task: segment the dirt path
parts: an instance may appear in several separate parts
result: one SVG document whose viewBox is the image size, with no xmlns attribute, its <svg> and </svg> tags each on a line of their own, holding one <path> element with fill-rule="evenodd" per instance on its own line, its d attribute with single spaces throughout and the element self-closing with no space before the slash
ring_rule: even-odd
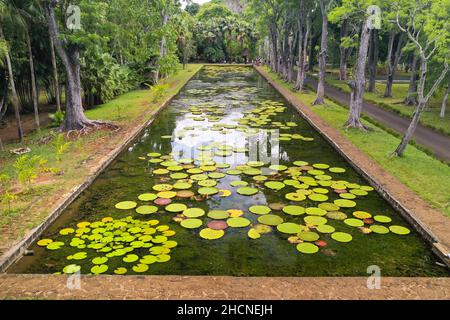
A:
<svg viewBox="0 0 450 320">
<path fill-rule="evenodd" d="M 444 134 L 419 124 L 414 134 L 414 141 L 431 151 L 439 160 L 450 161 L 450 136 Z M 371 103 L 364 101 L 363 106 L 363 113 L 389 128 L 390 128 L 399 133 L 403 134 L 409 125 L 410 119 L 405 118 Z M 348 107 L 350 100 L 350 94 L 342 91 L 325 83 L 325 89 L 326 95 L 344 105 Z M 315 89 L 317 85 L 317 80 L 310 77 L 308 79 L 308 85 Z"/>
</svg>

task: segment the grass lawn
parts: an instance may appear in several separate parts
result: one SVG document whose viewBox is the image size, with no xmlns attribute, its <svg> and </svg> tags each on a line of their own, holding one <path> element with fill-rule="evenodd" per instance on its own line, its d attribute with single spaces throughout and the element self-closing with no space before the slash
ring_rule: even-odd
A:
<svg viewBox="0 0 450 320">
<path fill-rule="evenodd" d="M 364 100 L 380 106 L 407 118 L 411 118 L 414 112 L 415 108 L 414 106 L 408 106 L 402 103 L 407 94 L 408 88 L 408 83 L 394 83 L 392 90 L 392 97 L 386 99 L 383 95 L 385 90 L 386 84 L 378 81 L 376 83 L 376 93 L 365 92 L 364 96 Z M 450 112 L 447 112 L 444 118 L 440 118 L 439 114 L 443 97 L 439 92 L 433 97 L 430 100 L 427 107 L 421 116 L 420 123 L 425 126 L 432 128 L 446 134 L 450 135 Z M 345 92 L 350 92 L 350 90 L 345 82 L 339 80 L 333 75 L 328 75 L 326 78 L 326 82 L 331 85 L 337 87 Z"/>
<path fill-rule="evenodd" d="M 392 157 L 390 156 L 400 142 L 400 139 L 381 128 L 363 119 L 364 124 L 375 130 L 367 133 L 356 130 L 346 130 L 342 127 L 347 118 L 348 113 L 347 109 L 327 99 L 325 106 L 315 106 L 310 108 L 330 125 L 336 129 L 345 136 L 361 150 L 373 159 L 388 172 L 396 177 L 416 193 L 445 215 L 450 217 L 450 180 L 444 177 L 450 177 L 450 166 L 439 161 L 413 146 L 409 145 L 403 157 Z M 295 92 L 296 96 L 307 105 L 311 106 L 317 94 L 310 92 L 300 94 Z M 292 85 L 285 82 L 274 73 L 270 72 L 271 77 L 278 83 L 286 88 L 291 89 Z"/>
<path fill-rule="evenodd" d="M 7 174 L 12 178 L 12 186 L 11 191 L 18 197 L 9 204 L 5 201 L 0 201 L 0 254 L 14 241 L 22 237 L 26 231 L 40 224 L 49 214 L 57 201 L 75 187 L 83 182 L 100 159 L 124 141 L 128 133 L 132 131 L 136 126 L 146 121 L 151 117 L 150 113 L 160 107 L 165 99 L 177 93 L 192 75 L 200 69 L 202 65 L 193 64 L 161 82 L 167 84 L 168 88 L 157 102 L 153 102 L 154 92 L 148 89 L 144 90 L 136 90 L 120 96 L 109 102 L 86 111 L 87 117 L 91 119 L 99 119 L 112 121 L 121 127 L 121 131 L 115 132 L 101 130 L 89 134 L 72 141 L 68 149 L 62 156 L 61 160 L 57 161 L 55 148 L 51 142 L 42 142 L 44 138 L 50 135 L 51 128 L 45 128 L 39 133 L 35 132 L 26 136 L 22 144 L 9 144 L 5 145 L 6 150 L 22 147 L 29 147 L 32 151 L 27 155 L 32 156 L 37 155 L 48 160 L 46 167 L 58 169 L 60 173 L 40 173 L 29 189 L 18 183 L 16 171 L 13 166 L 18 156 L 7 152 L 0 153 L 0 175 Z M 0 186 L 0 197 L 4 190 L 4 186 Z"/>
</svg>

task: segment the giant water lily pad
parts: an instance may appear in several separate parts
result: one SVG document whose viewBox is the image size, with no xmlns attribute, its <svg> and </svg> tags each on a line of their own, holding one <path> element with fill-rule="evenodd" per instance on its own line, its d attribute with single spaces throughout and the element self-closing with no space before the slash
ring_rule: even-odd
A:
<svg viewBox="0 0 450 320">
<path fill-rule="evenodd" d="M 249 209 L 250 212 L 256 214 L 260 215 L 264 215 L 270 213 L 271 211 L 271 209 L 269 207 L 261 205 L 254 205 L 256 206 L 251 206 Z"/>
<path fill-rule="evenodd" d="M 284 222 L 283 218 L 277 215 L 269 214 L 266 215 L 263 215 L 259 217 L 258 218 L 258 222 L 267 225 L 272 226 L 276 226 Z"/>
<path fill-rule="evenodd" d="M 326 217 L 331 219 L 338 220 L 344 220 L 348 217 L 347 216 L 345 213 L 338 211 L 334 211 L 332 212 L 328 212 L 326 215 Z"/>
<path fill-rule="evenodd" d="M 139 194 L 138 199 L 141 201 L 152 201 L 156 199 L 158 197 L 155 194 L 151 193 L 145 193 L 140 195 Z"/>
<path fill-rule="evenodd" d="M 106 265 L 96 265 L 92 267 L 91 270 L 92 273 L 97 275 L 100 274 L 104 273 L 108 270 L 108 266 Z"/>
<path fill-rule="evenodd" d="M 242 195 L 249 196 L 253 195 L 257 193 L 258 193 L 258 189 L 250 187 L 242 187 L 237 189 L 237 193 Z"/>
<path fill-rule="evenodd" d="M 313 254 L 319 251 L 319 247 L 311 243 L 301 243 L 296 246 L 296 247 L 299 252 L 307 254 Z"/>
<path fill-rule="evenodd" d="M 364 224 L 364 222 L 358 219 L 352 218 L 347 218 L 349 219 L 345 219 L 344 222 L 346 224 L 353 227 L 362 227 Z"/>
<path fill-rule="evenodd" d="M 199 208 L 189 208 L 183 211 L 183 215 L 189 218 L 197 218 L 202 216 L 205 215 L 205 211 L 203 209 Z"/>
<path fill-rule="evenodd" d="M 300 206 L 294 205 L 289 205 L 284 207 L 283 207 L 282 211 L 287 214 L 295 216 L 297 215 L 301 215 L 305 213 L 305 208 Z"/>
<path fill-rule="evenodd" d="M 331 238 L 335 240 L 335 241 L 342 242 L 344 243 L 349 242 L 353 239 L 351 235 L 347 233 L 343 232 L 335 232 L 331 234 Z"/>
<path fill-rule="evenodd" d="M 319 234 L 316 233 L 311 231 L 300 231 L 297 236 L 302 240 L 305 241 L 313 242 L 318 240 L 320 238 Z"/>
<path fill-rule="evenodd" d="M 286 223 L 282 223 L 277 225 L 277 230 L 283 233 L 290 234 L 296 234 L 300 232 L 305 228 L 299 224 L 287 222 Z"/>
<path fill-rule="evenodd" d="M 116 209 L 125 210 L 134 209 L 137 205 L 137 203 L 133 201 L 124 201 L 117 203 L 115 206 Z"/>
<path fill-rule="evenodd" d="M 310 208 L 306 208 L 305 211 L 308 215 L 321 216 L 323 216 L 327 214 L 327 211 L 323 209 L 316 207 L 308 207 Z"/>
<path fill-rule="evenodd" d="M 227 219 L 226 224 L 227 222 L 228 226 L 237 228 L 241 227 L 245 227 L 249 225 L 250 225 L 250 220 L 247 219 L 243 217 L 234 217 L 236 218 L 231 218 Z"/>
<path fill-rule="evenodd" d="M 181 212 L 187 209 L 187 206 L 184 204 L 173 203 L 168 205 L 165 208 L 166 211 L 175 213 L 180 212 Z"/>
<path fill-rule="evenodd" d="M 365 219 L 370 218 L 373 216 L 369 213 L 364 211 L 355 211 L 354 213 L 353 211 L 353 216 L 359 219 Z"/>
<path fill-rule="evenodd" d="M 215 230 L 226 230 L 224 229 L 228 228 L 228 224 L 224 221 L 218 220 L 213 220 L 215 221 L 211 221 L 207 224 L 208 228 Z"/>
<path fill-rule="evenodd" d="M 141 206 L 136 209 L 136 212 L 140 214 L 145 215 L 151 214 L 157 212 L 158 208 L 159 207 L 154 206 L 150 206 L 146 205 L 145 206 Z"/>
<path fill-rule="evenodd" d="M 374 215 L 374 220 L 380 223 L 389 223 L 393 220 L 390 217 L 382 215 L 376 215 L 375 217 Z"/>
<path fill-rule="evenodd" d="M 183 227 L 189 229 L 194 229 L 199 227 L 202 226 L 203 223 L 202 220 L 193 218 L 189 218 L 189 219 L 182 220 L 180 224 Z"/>
<path fill-rule="evenodd" d="M 335 228 L 334 227 L 330 225 L 322 224 L 323 225 L 318 225 L 316 229 L 318 231 L 321 233 L 331 233 L 335 232 Z"/>
<path fill-rule="evenodd" d="M 229 213 L 227 211 L 221 210 L 211 210 L 207 215 L 209 218 L 218 220 L 225 219 L 229 217 Z"/>
<path fill-rule="evenodd" d="M 327 219 L 323 217 L 317 216 L 308 216 L 304 218 L 305 223 L 309 224 L 310 225 L 316 225 L 314 226 L 322 225 L 327 223 Z"/>
<path fill-rule="evenodd" d="M 389 227 L 389 230 L 393 233 L 400 235 L 407 235 L 411 232 L 410 231 L 408 228 L 401 226 L 395 225 L 393 225 Z"/>
<path fill-rule="evenodd" d="M 219 192 L 219 189 L 218 189 L 214 187 L 203 187 L 198 189 L 198 193 L 202 195 L 208 196 L 216 194 Z"/>
<path fill-rule="evenodd" d="M 214 230 L 210 228 L 205 228 L 201 230 L 199 234 L 201 238 L 209 240 L 215 240 L 220 238 L 224 236 L 225 232 L 222 230 Z"/>
<path fill-rule="evenodd" d="M 274 190 L 280 190 L 284 188 L 285 186 L 285 184 L 281 182 L 277 181 L 268 181 L 267 183 L 266 181 L 264 185 L 268 188 Z"/>
<path fill-rule="evenodd" d="M 368 228 L 373 232 L 379 234 L 385 234 L 389 233 L 390 230 L 387 227 L 379 225 L 372 225 Z"/>
<path fill-rule="evenodd" d="M 73 274 L 80 271 L 81 270 L 81 266 L 75 264 L 72 264 L 68 265 L 63 268 L 63 272 L 66 274 Z"/>
<path fill-rule="evenodd" d="M 258 239 L 262 236 L 261 235 L 256 229 L 252 228 L 247 232 L 248 237 L 251 239 Z"/>
<path fill-rule="evenodd" d="M 335 202 L 333 203 L 342 208 L 351 208 L 356 206 L 356 202 L 351 200 L 345 199 L 338 199 L 334 201 Z"/>
<path fill-rule="evenodd" d="M 298 202 L 302 201 L 306 199 L 306 196 L 304 194 L 296 193 L 289 193 L 285 195 L 285 198 L 292 201 Z"/>
</svg>

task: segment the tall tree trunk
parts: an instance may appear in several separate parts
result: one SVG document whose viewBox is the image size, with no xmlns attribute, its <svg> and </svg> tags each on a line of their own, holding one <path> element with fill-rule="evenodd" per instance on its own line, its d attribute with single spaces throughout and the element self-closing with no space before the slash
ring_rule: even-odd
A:
<svg viewBox="0 0 450 320">
<path fill-rule="evenodd" d="M 365 130 L 367 129 L 363 124 L 360 119 L 362 108 L 365 83 L 365 69 L 368 50 L 370 35 L 370 30 L 368 26 L 368 22 L 365 21 L 362 28 L 360 40 L 360 45 L 357 60 L 355 74 L 355 81 L 350 86 L 352 90 L 351 95 L 350 107 L 349 116 L 347 121 L 345 125 L 348 128 L 356 128 Z"/>
<path fill-rule="evenodd" d="M 61 99 L 59 83 L 59 79 L 57 65 L 56 57 L 55 53 L 54 44 L 51 36 L 49 31 L 50 50 L 52 66 L 54 83 L 55 87 L 55 91 L 56 103 L 57 111 L 61 111 Z"/>
<path fill-rule="evenodd" d="M 303 90 L 305 75 L 306 62 L 307 52 L 308 41 L 309 39 L 310 27 L 311 23 L 308 15 L 306 19 L 306 30 L 304 34 L 303 35 L 301 30 L 299 36 L 299 55 L 297 79 L 296 84 L 294 89 L 300 92 Z"/>
<path fill-rule="evenodd" d="M 440 113 L 440 117 L 443 118 L 445 117 L 446 106 L 448 101 L 448 97 L 450 92 L 450 85 L 447 85 L 447 88 L 444 95 L 444 99 L 443 97 Z"/>
<path fill-rule="evenodd" d="M 92 121 L 86 118 L 83 111 L 81 89 L 80 71 L 79 50 L 78 45 L 68 45 L 66 49 L 59 35 L 54 9 L 58 2 L 57 0 L 53 0 L 44 2 L 47 21 L 50 29 L 50 33 L 56 49 L 60 57 L 65 68 L 67 81 L 66 86 L 66 113 L 64 122 L 61 126 L 62 131 L 80 130 L 101 124 L 101 122 L 96 121 Z"/>
<path fill-rule="evenodd" d="M 404 100 L 404 104 L 409 105 L 416 105 L 417 103 L 417 86 L 418 62 L 419 58 L 417 54 L 413 54 L 413 59 L 411 65 L 411 73 L 409 83 L 408 92 L 407 96 Z"/>
<path fill-rule="evenodd" d="M 317 89 L 317 95 L 316 99 L 312 105 L 320 105 L 324 104 L 325 87 L 326 65 L 327 46 L 328 38 L 328 24 L 327 11 L 325 3 L 325 0 L 320 0 L 319 2 L 322 15 L 322 27 L 321 42 L 321 46 L 319 54 L 319 79 Z"/>
<path fill-rule="evenodd" d="M 38 106 L 38 98 L 36 81 L 35 76 L 34 62 L 31 43 L 31 39 L 30 38 L 28 29 L 26 27 L 25 32 L 27 46 L 29 58 L 30 73 L 31 79 L 31 86 L 33 105 L 35 121 L 37 130 L 40 131 L 40 122 Z"/>
<path fill-rule="evenodd" d="M 272 53 L 273 57 L 272 62 L 272 71 L 278 73 L 278 39 L 277 32 L 276 23 L 272 23 L 270 28 L 270 32 L 272 45 Z"/>
<path fill-rule="evenodd" d="M 371 37 L 369 51 L 369 60 L 368 67 L 369 79 L 368 92 L 374 92 L 376 88 L 376 75 L 378 59 L 378 51 L 379 53 L 378 44 L 378 30 L 374 29 L 371 32 Z"/>
<path fill-rule="evenodd" d="M 393 48 L 394 40 L 396 36 L 395 34 L 391 33 L 391 36 L 389 42 L 388 63 L 387 74 L 386 87 L 384 97 L 392 97 L 392 87 L 394 79 L 396 69 L 401 56 L 402 42 L 403 38 L 402 34 L 398 34 L 395 52 Z M 392 37 L 392 43 L 390 42 Z"/>
<path fill-rule="evenodd" d="M 166 52 L 166 47 L 165 49 L 166 43 L 166 38 L 164 34 L 163 35 L 160 44 L 160 59 L 165 56 Z M 162 22 L 162 26 L 163 32 L 168 22 L 169 16 L 167 12 L 161 12 Z M 154 80 L 156 84 L 159 81 L 160 73 L 159 67 L 158 66 L 155 73 L 155 77 Z"/>
<path fill-rule="evenodd" d="M 14 79 L 14 75 L 12 67 L 11 59 L 8 51 L 6 54 L 6 61 L 8 72 L 9 79 L 9 83 L 11 88 L 12 95 L 11 100 L 14 110 L 15 117 L 18 133 L 18 137 L 21 143 L 23 140 L 23 133 L 20 115 L 20 111 L 19 100 L 17 93 Z M 4 34 L 1 25 L 0 26 L 0 39 L 5 40 Z"/>
<path fill-rule="evenodd" d="M 339 80 L 347 80 L 347 68 L 348 52 L 349 50 L 341 45 L 340 48 L 340 61 L 339 76 Z M 346 19 L 342 22 L 340 29 L 340 36 L 341 40 L 342 38 L 347 36 L 347 31 L 348 23 Z"/>
</svg>

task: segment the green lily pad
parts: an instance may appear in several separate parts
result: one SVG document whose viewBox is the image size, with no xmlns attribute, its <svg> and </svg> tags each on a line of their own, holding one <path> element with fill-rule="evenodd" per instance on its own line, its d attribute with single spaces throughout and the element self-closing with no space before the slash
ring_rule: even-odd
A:
<svg viewBox="0 0 450 320">
<path fill-rule="evenodd" d="M 198 193 L 202 195 L 206 195 L 207 196 L 217 194 L 219 191 L 220 190 L 214 187 L 203 187 L 198 189 Z"/>
<path fill-rule="evenodd" d="M 301 206 L 292 205 L 288 205 L 288 206 L 283 207 L 282 211 L 287 214 L 295 216 L 298 215 L 303 215 L 305 212 L 305 208 Z"/>
<path fill-rule="evenodd" d="M 356 206 L 356 202 L 351 200 L 343 199 L 338 199 L 334 201 L 335 202 L 333 203 L 342 208 L 351 208 Z"/>
<path fill-rule="evenodd" d="M 81 270 L 81 266 L 75 264 L 72 264 L 68 265 L 63 268 L 63 272 L 66 274 L 73 274 L 80 271 Z"/>
<path fill-rule="evenodd" d="M 145 215 L 154 213 L 158 211 L 158 207 L 154 206 L 146 205 L 145 206 L 141 206 L 136 209 L 136 212 L 140 214 Z"/>
<path fill-rule="evenodd" d="M 389 229 L 387 227 L 379 225 L 372 225 L 369 227 L 372 232 L 379 234 L 385 234 L 389 233 Z"/>
<path fill-rule="evenodd" d="M 251 206 L 249 209 L 249 211 L 255 214 L 262 215 L 263 215 L 267 214 L 271 212 L 271 209 L 269 207 L 261 205 L 254 205 L 256 206 Z"/>
<path fill-rule="evenodd" d="M 360 227 L 364 226 L 364 222 L 358 219 L 352 218 L 347 218 L 349 219 L 345 219 L 344 222 L 346 224 L 353 227 Z"/>
<path fill-rule="evenodd" d="M 263 215 L 257 218 L 259 223 L 271 226 L 276 226 L 284 222 L 283 218 L 277 215 L 269 214 L 265 215 Z"/>
<path fill-rule="evenodd" d="M 375 215 L 374 218 L 374 220 L 380 223 L 389 223 L 393 220 L 390 217 L 382 215 Z"/>
<path fill-rule="evenodd" d="M 245 181 L 241 181 L 239 180 L 237 181 L 233 181 L 229 184 L 234 187 L 241 186 L 248 186 L 249 183 Z"/>
<path fill-rule="evenodd" d="M 336 220 L 344 220 L 348 217 L 347 216 L 345 213 L 337 211 L 333 211 L 335 212 L 328 212 L 326 216 L 328 218 Z"/>
<path fill-rule="evenodd" d="M 117 203 L 115 206 L 115 208 L 122 210 L 126 210 L 133 209 L 137 206 L 137 203 L 133 201 L 124 201 Z"/>
<path fill-rule="evenodd" d="M 284 188 L 285 186 L 285 184 L 281 182 L 275 181 L 268 181 L 267 183 L 266 181 L 264 185 L 268 188 L 274 190 L 280 190 Z"/>
<path fill-rule="evenodd" d="M 304 227 L 300 225 L 295 223 L 286 222 L 277 225 L 277 230 L 283 233 L 290 234 L 296 234 L 300 232 L 304 229 Z"/>
<path fill-rule="evenodd" d="M 104 273 L 108 270 L 108 266 L 106 265 L 96 265 L 92 267 L 91 270 L 92 273 L 97 275 L 100 274 Z"/>
<path fill-rule="evenodd" d="M 181 212 L 187 209 L 187 206 L 184 204 L 173 203 L 168 205 L 165 208 L 166 211 L 174 213 Z"/>
<path fill-rule="evenodd" d="M 139 256 L 135 254 L 129 254 L 127 255 L 122 259 L 124 262 L 131 263 L 136 261 L 139 260 Z"/>
<path fill-rule="evenodd" d="M 204 239 L 211 240 L 219 239 L 220 238 L 224 236 L 225 232 L 222 230 L 216 230 L 208 228 L 205 228 L 200 231 L 199 236 Z"/>
<path fill-rule="evenodd" d="M 402 226 L 394 225 L 392 226 L 390 226 L 389 229 L 391 232 L 400 235 L 408 235 L 410 232 L 411 231 L 407 228 Z"/>
<path fill-rule="evenodd" d="M 182 227 L 190 229 L 194 229 L 199 227 L 202 226 L 203 222 L 202 220 L 193 218 L 189 218 L 189 219 L 182 220 L 180 224 Z"/>
<path fill-rule="evenodd" d="M 328 196 L 327 196 L 323 194 L 314 193 L 310 195 L 308 195 L 308 198 L 313 201 L 319 202 L 323 202 L 328 200 Z"/>
<path fill-rule="evenodd" d="M 257 193 L 258 193 L 258 189 L 250 187 L 242 187 L 237 189 L 237 193 L 242 195 L 249 196 L 253 195 Z"/>
<path fill-rule="evenodd" d="M 127 273 L 127 269 L 123 267 L 119 267 L 115 269 L 114 272 L 114 273 L 118 275 L 122 275 Z"/>
<path fill-rule="evenodd" d="M 305 223 L 312 225 L 319 226 L 317 225 L 322 225 L 327 223 L 327 219 L 323 217 L 317 216 L 308 216 L 304 218 Z"/>
<path fill-rule="evenodd" d="M 373 216 L 369 213 L 364 211 L 355 211 L 354 213 L 353 211 L 353 216 L 359 219 L 365 219 L 370 218 Z"/>
<path fill-rule="evenodd" d="M 285 198 L 292 201 L 298 202 L 302 201 L 306 199 L 306 196 L 304 194 L 296 193 L 289 193 L 285 195 Z"/>
<path fill-rule="evenodd" d="M 205 215 L 205 211 L 203 209 L 199 208 L 189 208 L 183 211 L 183 215 L 189 218 L 197 218 L 202 216 Z"/>
<path fill-rule="evenodd" d="M 249 229 L 249 230 L 247 234 L 250 239 L 258 239 L 262 236 L 261 235 L 256 229 L 253 228 Z"/>
<path fill-rule="evenodd" d="M 156 199 L 158 197 L 155 194 L 151 193 L 145 193 L 140 195 L 139 194 L 138 199 L 141 201 L 152 201 Z"/>
<path fill-rule="evenodd" d="M 311 231 L 301 231 L 303 232 L 299 232 L 297 236 L 302 240 L 305 241 L 313 242 L 318 240 L 320 238 L 319 234 L 316 233 Z"/>
<path fill-rule="evenodd" d="M 219 220 L 223 219 L 227 219 L 229 217 L 229 213 L 227 211 L 221 210 L 211 210 L 207 215 L 209 218 Z"/>
<path fill-rule="evenodd" d="M 333 173 L 345 173 L 346 171 L 346 169 L 338 167 L 331 167 L 333 168 L 329 168 L 329 171 Z"/>
<path fill-rule="evenodd" d="M 335 241 L 342 242 L 344 243 L 349 242 L 352 240 L 352 236 L 350 234 L 343 232 L 335 232 L 331 234 L 331 238 L 335 240 Z"/>
<path fill-rule="evenodd" d="M 319 231 L 321 233 L 331 233 L 335 232 L 335 228 L 334 227 L 330 225 L 323 224 L 316 227 L 317 231 Z"/>
<path fill-rule="evenodd" d="M 301 243 L 296 246 L 296 247 L 299 252 L 307 254 L 313 254 L 318 252 L 319 251 L 319 247 L 313 244 L 309 243 Z"/>
<path fill-rule="evenodd" d="M 146 264 L 138 264 L 134 266 L 133 265 L 132 270 L 137 273 L 141 273 L 146 272 L 149 268 L 150 267 Z"/>
<path fill-rule="evenodd" d="M 247 219 L 242 217 L 233 217 L 235 218 L 230 218 L 226 221 L 229 226 L 232 227 L 238 228 L 241 227 L 245 227 L 251 224 L 250 220 Z"/>
<path fill-rule="evenodd" d="M 310 208 L 306 208 L 305 211 L 308 215 L 321 216 L 323 216 L 327 214 L 327 211 L 323 209 L 316 207 L 308 207 Z"/>
<path fill-rule="evenodd" d="M 93 259 L 92 258 L 92 263 L 98 265 L 105 264 L 108 260 L 108 258 L 106 257 L 97 257 Z"/>
</svg>

